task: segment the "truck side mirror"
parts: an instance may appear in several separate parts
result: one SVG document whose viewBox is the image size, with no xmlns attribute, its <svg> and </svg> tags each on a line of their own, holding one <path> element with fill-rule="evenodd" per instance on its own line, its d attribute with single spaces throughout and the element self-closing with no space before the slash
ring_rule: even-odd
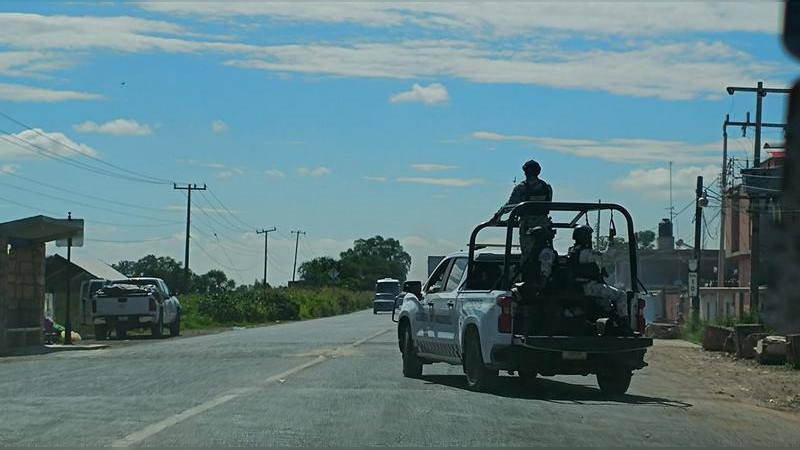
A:
<svg viewBox="0 0 800 450">
<path fill-rule="evenodd" d="M 406 281 L 403 285 L 403 291 L 413 294 L 419 299 L 422 300 L 422 283 L 419 281 Z"/>
</svg>

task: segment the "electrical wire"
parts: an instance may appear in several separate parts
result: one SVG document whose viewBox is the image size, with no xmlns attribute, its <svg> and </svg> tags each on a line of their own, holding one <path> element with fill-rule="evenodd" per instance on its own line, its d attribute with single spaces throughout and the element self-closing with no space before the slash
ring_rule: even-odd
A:
<svg viewBox="0 0 800 450">
<path fill-rule="evenodd" d="M 161 184 L 125 175 L 112 172 L 70 159 L 36 144 L 32 143 L 21 138 L 0 128 L 0 139 L 22 149 L 71 166 L 94 173 L 114 178 L 128 181 L 149 183 L 152 184 Z M 21 144 L 10 139 L 11 137 L 23 143 Z"/>
<path fill-rule="evenodd" d="M 50 195 L 24 188 L 0 181 L 0 184 L 14 189 L 48 198 L 61 201 L 71 204 L 83 206 L 88 208 L 125 216 L 141 218 L 166 224 L 178 224 L 183 222 L 177 221 L 169 221 L 127 212 L 122 212 L 111 209 L 98 206 L 69 199 L 62 197 Z"/>
<path fill-rule="evenodd" d="M 236 220 L 240 223 L 245 226 L 245 228 L 249 230 L 253 230 L 257 228 L 251 225 L 239 218 L 237 214 L 232 213 L 225 205 L 216 195 L 213 190 L 207 190 L 211 196 L 215 199 L 222 208 L 226 211 Z"/>
<path fill-rule="evenodd" d="M 233 231 L 240 232 L 247 232 L 256 228 L 243 229 L 229 220 L 225 215 L 220 212 L 219 208 L 212 203 L 208 198 L 203 191 L 199 191 L 203 199 L 209 207 L 209 211 L 216 213 L 227 225 L 222 224 L 223 227 Z M 229 210 L 225 209 L 229 214 L 233 215 Z M 218 223 L 222 223 L 215 220 Z"/>
<path fill-rule="evenodd" d="M 14 118 L 2 111 L 0 111 L 0 115 L 10 121 L 39 135 L 64 148 L 90 159 L 120 171 L 132 174 L 143 179 L 142 181 L 150 183 L 169 184 L 173 184 L 173 181 L 162 179 L 134 171 L 130 169 L 121 167 L 103 160 L 95 156 L 87 154 L 83 151 L 55 139 L 38 129 L 32 127 L 19 120 Z M 148 179 L 152 181 L 144 181 Z"/>
<path fill-rule="evenodd" d="M 166 209 L 133 204 L 102 198 L 87 194 L 82 193 L 62 187 L 54 185 L 27 177 L 18 174 L 13 172 L 4 172 L 1 174 L 11 176 L 22 179 L 35 184 L 48 187 L 52 189 L 69 193 L 90 199 L 130 208 L 152 211 L 162 212 L 169 212 Z"/>
</svg>

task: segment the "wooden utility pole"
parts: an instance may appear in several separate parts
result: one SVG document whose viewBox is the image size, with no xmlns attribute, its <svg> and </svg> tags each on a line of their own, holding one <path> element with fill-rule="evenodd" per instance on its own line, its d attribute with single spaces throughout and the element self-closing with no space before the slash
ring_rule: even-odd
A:
<svg viewBox="0 0 800 450">
<path fill-rule="evenodd" d="M 263 279 L 263 283 L 264 289 L 266 289 L 267 283 L 267 275 L 268 253 L 268 236 L 270 232 L 275 232 L 277 228 L 273 227 L 274 228 L 268 229 L 255 230 L 257 234 L 264 234 L 265 238 L 264 245 L 264 260 Z"/>
<path fill-rule="evenodd" d="M 760 258 L 760 196 L 751 194 L 750 199 L 751 233 L 750 248 L 750 309 L 753 314 L 759 312 Z M 762 113 L 763 107 L 763 98 L 769 93 L 789 94 L 791 89 L 779 88 L 765 88 L 760 80 L 755 87 L 727 87 L 728 94 L 733 95 L 737 92 L 750 92 L 756 94 L 756 108 L 753 167 L 757 169 L 760 164 L 761 148 Z"/>
<path fill-rule="evenodd" d="M 295 280 L 296 274 L 297 258 L 299 242 L 299 238 L 301 234 L 305 235 L 307 233 L 306 232 L 298 230 L 296 231 L 291 231 L 291 234 L 296 234 L 296 244 L 295 251 L 293 268 L 292 279 L 293 283 Z"/>
<path fill-rule="evenodd" d="M 185 246 L 184 273 L 184 290 L 188 290 L 190 286 L 189 258 L 190 238 L 191 205 L 191 195 L 193 190 L 198 190 L 202 191 L 207 189 L 205 183 L 201 188 L 196 184 L 190 184 L 188 183 L 184 186 L 179 186 L 175 183 L 173 187 L 176 190 L 185 190 L 188 192 L 187 201 L 187 212 L 186 225 Z"/>
</svg>

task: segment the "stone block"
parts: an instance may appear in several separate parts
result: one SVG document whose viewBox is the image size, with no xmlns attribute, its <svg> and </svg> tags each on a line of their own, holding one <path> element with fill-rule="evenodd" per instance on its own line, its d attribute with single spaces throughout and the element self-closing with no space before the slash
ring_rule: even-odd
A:
<svg viewBox="0 0 800 450">
<path fill-rule="evenodd" d="M 702 340 L 702 346 L 704 350 L 715 351 L 724 351 L 726 342 L 733 334 L 733 328 L 714 325 L 709 325 L 705 328 Z"/>
<path fill-rule="evenodd" d="M 766 333 L 752 333 L 745 338 L 744 341 L 741 358 L 751 359 L 756 358 L 757 354 L 756 346 L 759 340 L 766 338 L 770 334 Z"/>
<path fill-rule="evenodd" d="M 745 345 L 745 338 L 751 334 L 756 333 L 762 333 L 766 330 L 762 324 L 739 324 L 734 326 L 734 338 L 735 352 L 736 356 L 742 358 L 746 354 L 753 355 L 752 346 L 748 350 Z M 751 358 L 755 355 L 751 356 Z"/>
<path fill-rule="evenodd" d="M 786 337 L 782 336 L 767 336 L 757 341 L 755 349 L 757 361 L 761 364 L 782 364 L 786 361 L 787 341 Z"/>
<path fill-rule="evenodd" d="M 800 369 L 800 334 L 791 334 L 786 336 L 787 340 L 787 345 L 786 354 L 787 362 L 797 369 Z"/>
</svg>

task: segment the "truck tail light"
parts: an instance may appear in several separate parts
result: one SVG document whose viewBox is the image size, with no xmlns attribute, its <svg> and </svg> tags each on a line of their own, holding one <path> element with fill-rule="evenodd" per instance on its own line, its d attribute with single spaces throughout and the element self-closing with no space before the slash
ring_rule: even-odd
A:
<svg viewBox="0 0 800 450">
<path fill-rule="evenodd" d="M 157 310 L 157 308 L 156 301 L 152 298 L 150 298 L 149 303 L 149 311 L 153 312 Z"/>
<path fill-rule="evenodd" d="M 500 308 L 500 314 L 498 318 L 498 333 L 512 333 L 512 297 L 497 297 L 496 303 Z"/>
<path fill-rule="evenodd" d="M 637 326 L 640 333 L 644 334 L 646 326 L 646 320 L 645 322 L 644 312 L 646 305 L 646 300 L 639 298 L 637 306 L 638 306 L 637 315 Z"/>
<path fill-rule="evenodd" d="M 96 299 L 93 299 L 92 302 L 92 313 L 95 314 L 97 313 L 97 303 Z"/>
</svg>

